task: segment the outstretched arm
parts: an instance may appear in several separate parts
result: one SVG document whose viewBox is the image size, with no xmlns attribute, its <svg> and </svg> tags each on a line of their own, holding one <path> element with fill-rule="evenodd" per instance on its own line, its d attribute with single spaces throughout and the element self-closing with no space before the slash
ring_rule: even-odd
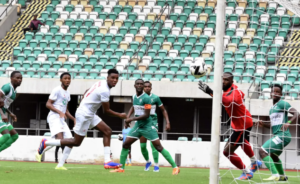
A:
<svg viewBox="0 0 300 184">
<path fill-rule="evenodd" d="M 213 91 L 208 85 L 201 81 L 199 81 L 198 85 L 200 90 L 201 90 L 205 93 L 206 93 L 212 97 L 213 97 Z"/>
<path fill-rule="evenodd" d="M 160 108 L 164 117 L 166 121 L 166 131 L 170 131 L 170 123 L 167 110 L 165 109 L 164 105 L 161 105 Z"/>
<path fill-rule="evenodd" d="M 102 102 L 103 109 L 103 113 L 113 117 L 117 117 L 122 119 L 126 119 L 127 117 L 125 113 L 120 113 L 113 111 L 110 109 L 110 105 L 109 102 Z"/>
<path fill-rule="evenodd" d="M 259 122 L 254 122 L 254 126 L 257 127 L 263 127 L 270 128 L 270 122 L 264 122 L 261 120 L 257 121 Z"/>
<path fill-rule="evenodd" d="M 140 116 L 126 119 L 125 122 L 126 123 L 128 124 L 129 123 L 133 121 L 143 120 L 149 118 L 150 114 L 151 106 L 150 104 L 150 108 L 148 108 L 144 110 L 144 114 Z"/>
</svg>

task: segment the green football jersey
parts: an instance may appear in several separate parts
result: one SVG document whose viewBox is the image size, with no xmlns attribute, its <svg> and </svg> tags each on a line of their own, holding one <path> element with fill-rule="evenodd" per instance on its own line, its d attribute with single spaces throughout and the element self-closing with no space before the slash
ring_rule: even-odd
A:
<svg viewBox="0 0 300 184">
<path fill-rule="evenodd" d="M 282 132 L 281 128 L 283 124 L 287 123 L 288 119 L 288 111 L 290 110 L 291 106 L 288 102 L 281 100 L 275 104 L 270 110 L 269 113 L 271 124 L 272 131 L 275 136 L 278 133 Z M 285 131 L 287 132 L 288 131 L 289 133 L 289 130 Z"/>
<path fill-rule="evenodd" d="M 152 93 L 151 93 L 149 97 L 150 97 L 151 101 L 151 108 L 150 115 L 152 118 L 153 119 L 157 119 L 156 108 L 161 106 L 163 105 L 159 97 L 156 95 Z"/>
<path fill-rule="evenodd" d="M 2 86 L 1 91 L 4 95 L 5 96 L 4 99 L 4 107 L 2 109 L 5 114 L 6 110 L 7 109 L 8 109 L 11 103 L 15 100 L 16 96 L 16 92 L 17 93 L 14 89 L 11 83 L 7 83 L 9 84 L 6 84 Z"/>
<path fill-rule="evenodd" d="M 135 95 L 133 97 L 133 108 L 134 106 L 135 117 L 137 117 L 143 115 L 144 115 L 144 110 L 149 108 L 150 110 L 151 106 L 151 100 L 149 96 L 145 93 L 144 93 L 139 96 Z M 149 118 L 143 120 L 139 120 L 136 122 L 139 127 L 145 127 L 143 126 L 147 125 L 151 126 L 152 119 L 150 115 Z"/>
</svg>

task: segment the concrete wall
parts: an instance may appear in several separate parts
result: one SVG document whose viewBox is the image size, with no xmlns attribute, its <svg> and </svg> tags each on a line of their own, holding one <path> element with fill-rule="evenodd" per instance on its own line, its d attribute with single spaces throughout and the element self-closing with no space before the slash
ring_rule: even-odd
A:
<svg viewBox="0 0 300 184">
<path fill-rule="evenodd" d="M 15 23 L 16 22 L 18 18 L 17 11 L 17 6 L 13 5 L 14 6 L 9 7 L 9 11 L 7 13 L 7 17 L 5 12 L 2 17 L 0 17 L 1 20 L 0 25 L 0 39 L 3 39 L 6 35 L 7 33 Z M 7 6 L 0 6 L 0 16 L 4 10 L 5 10 Z"/>
</svg>

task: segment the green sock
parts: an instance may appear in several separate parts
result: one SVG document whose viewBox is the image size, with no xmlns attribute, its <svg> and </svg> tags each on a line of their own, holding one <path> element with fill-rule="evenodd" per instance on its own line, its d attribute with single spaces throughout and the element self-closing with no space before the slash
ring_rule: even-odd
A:
<svg viewBox="0 0 300 184">
<path fill-rule="evenodd" d="M 151 145 L 150 143 L 152 149 L 152 153 L 155 165 L 156 164 L 158 164 L 159 160 L 159 153 L 156 149 L 152 143 L 151 141 Z"/>
<path fill-rule="evenodd" d="M 177 167 L 177 166 L 169 152 L 165 149 L 164 148 L 161 152 L 161 153 L 167 161 L 171 164 L 173 168 Z"/>
<path fill-rule="evenodd" d="M 263 160 L 266 166 L 271 172 L 273 174 L 278 174 L 278 172 L 276 168 L 273 160 L 270 156 L 265 156 L 267 157 L 263 158 Z"/>
<path fill-rule="evenodd" d="M 10 134 L 5 134 L 1 136 L 0 139 L 0 152 L 4 150 L 5 148 L 5 146 L 4 146 L 6 142 L 10 139 Z M 3 150 L 2 148 L 3 146 Z"/>
<path fill-rule="evenodd" d="M 277 170 L 280 175 L 285 175 L 281 160 L 279 158 L 279 161 L 275 163 L 274 163 Z"/>
<path fill-rule="evenodd" d="M 147 143 L 140 143 L 141 150 L 142 154 L 146 161 L 149 161 L 149 156 L 147 148 Z"/>
<path fill-rule="evenodd" d="M 129 150 L 130 149 L 125 149 L 123 148 L 121 152 L 120 158 L 120 162 L 122 165 L 122 169 L 126 168 L 125 167 L 125 165 L 127 157 Z"/>
</svg>

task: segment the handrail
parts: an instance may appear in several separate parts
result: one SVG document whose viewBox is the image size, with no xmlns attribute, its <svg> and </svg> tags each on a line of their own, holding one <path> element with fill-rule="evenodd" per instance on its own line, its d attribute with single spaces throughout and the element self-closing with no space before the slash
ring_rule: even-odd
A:
<svg viewBox="0 0 300 184">
<path fill-rule="evenodd" d="M 9 5 L 8 4 L 6 8 L 0 16 L 1 18 L 4 13 L 5 11 L 6 13 L 6 17 L 7 15 L 7 10 L 11 5 L 12 7 L 12 3 L 15 1 L 13 0 L 12 0 Z"/>
</svg>

